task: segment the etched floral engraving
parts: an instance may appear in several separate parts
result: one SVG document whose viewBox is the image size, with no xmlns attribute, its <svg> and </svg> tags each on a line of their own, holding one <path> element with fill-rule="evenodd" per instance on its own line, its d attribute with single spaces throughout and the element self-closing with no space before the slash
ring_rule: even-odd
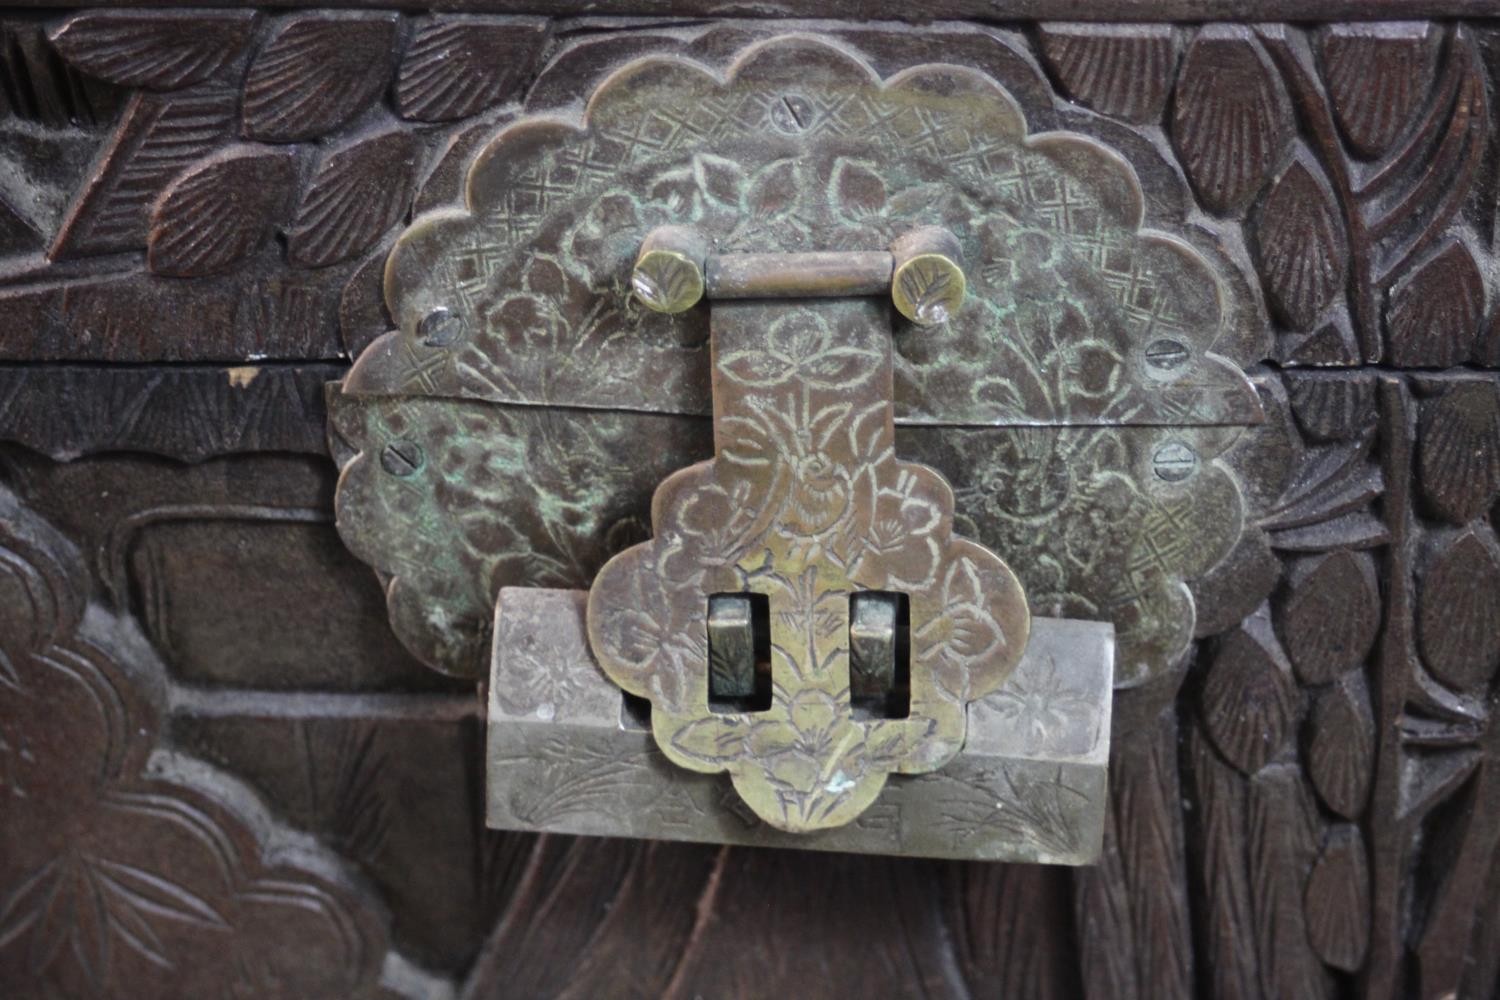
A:
<svg viewBox="0 0 1500 1000">
<path fill-rule="evenodd" d="M 896 326 L 892 393 L 904 451 L 953 475 L 964 532 L 1007 556 L 1051 613 L 1111 619 L 1119 628 L 1121 684 L 1143 683 L 1180 659 L 1193 633 L 1193 601 L 1183 583 L 1213 568 L 1231 549 L 1247 523 L 1224 457 L 1236 436 L 1220 428 L 1260 422 L 1261 406 L 1239 366 L 1215 354 L 1216 342 L 1236 339 L 1228 286 L 1195 248 L 1150 226 L 1140 182 L 1122 157 L 1091 137 L 1065 131 L 1029 135 L 1018 104 L 985 74 L 952 66 L 916 66 L 883 80 L 862 60 L 822 42 L 791 36 L 750 45 L 717 70 L 676 58 L 633 62 L 580 101 L 581 116 L 529 117 L 503 128 L 472 160 L 464 205 L 420 215 L 398 240 L 387 267 L 386 297 L 397 327 L 363 352 L 333 402 L 353 426 L 356 410 L 424 412 L 434 446 L 515 448 L 511 428 L 567 426 L 573 445 L 501 470 L 480 490 L 437 468 L 396 484 L 367 460 L 387 439 L 378 416 L 345 437 L 362 453 L 347 464 L 339 493 L 380 509 L 367 515 L 341 502 L 340 530 L 351 548 L 386 574 L 396 631 L 429 663 L 460 674 L 477 671 L 498 585 L 556 585 L 585 583 L 603 555 L 597 518 L 577 502 L 632 500 L 602 523 L 637 515 L 649 490 L 640 474 L 598 460 L 632 440 L 669 442 L 675 462 L 645 447 L 637 451 L 660 472 L 707 456 L 701 419 L 713 412 L 707 306 L 664 315 L 638 303 L 629 281 L 644 236 L 662 225 L 691 226 L 721 251 L 871 250 L 916 226 L 942 225 L 959 241 L 968 287 L 965 308 L 935 327 Z M 807 434 L 790 432 L 787 414 L 767 414 L 744 444 L 795 453 L 806 475 L 786 524 L 813 532 L 845 502 L 849 485 L 821 463 L 832 414 L 805 416 Z M 835 386 L 859 360 L 823 330 L 774 328 L 727 366 L 754 385 L 793 372 Z M 922 529 L 930 507 L 895 480 L 878 496 L 868 541 L 916 580 L 932 560 Z M 687 520 L 727 544 L 744 497 L 702 495 Z M 447 490 L 466 497 L 461 565 L 441 571 Z M 426 491 L 420 540 L 392 527 L 416 490 Z M 433 342 L 420 331 L 434 310 L 444 310 L 454 335 Z M 1157 434 L 1193 453 L 1152 464 Z M 567 478 L 590 455 L 588 488 Z M 548 523 L 544 532 L 529 524 L 534 504 Z M 661 637 L 690 647 L 702 638 Z"/>
<path fill-rule="evenodd" d="M 607 674 L 628 691 L 653 701 L 652 725 L 659 747 L 673 762 L 697 771 L 728 771 L 737 791 L 761 819 L 784 830 L 803 831 L 842 825 L 857 817 L 879 792 L 890 772 L 921 773 L 943 765 L 964 744 L 966 703 L 998 688 L 1019 661 L 1030 628 L 1025 599 L 1013 573 L 992 552 L 952 534 L 953 492 L 938 474 L 895 455 L 889 318 L 876 301 L 836 301 L 820 304 L 716 303 L 713 319 L 716 459 L 674 473 L 655 493 L 653 539 L 616 556 L 598 574 L 589 598 L 591 646 Z M 855 719 L 850 706 L 849 596 L 857 590 L 901 591 L 910 598 L 911 666 L 910 714 L 903 718 Z M 747 591 L 766 594 L 770 604 L 771 704 L 764 712 L 710 712 L 706 611 L 708 594 Z"/>
</svg>

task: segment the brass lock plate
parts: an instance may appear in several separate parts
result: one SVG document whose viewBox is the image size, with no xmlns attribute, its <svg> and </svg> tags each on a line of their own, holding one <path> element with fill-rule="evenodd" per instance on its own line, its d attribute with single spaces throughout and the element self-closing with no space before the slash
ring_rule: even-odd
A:
<svg viewBox="0 0 1500 1000">
<path fill-rule="evenodd" d="M 940 770 L 890 781 L 873 804 L 845 826 L 793 834 L 763 822 L 721 775 L 686 772 L 667 759 L 653 740 L 648 706 L 627 697 L 600 672 L 586 637 L 584 592 L 507 587 L 497 604 L 488 701 L 487 823 L 495 828 L 869 853 L 1077 865 L 1097 859 L 1107 810 L 1107 771 L 1113 672 L 1113 633 L 1108 623 L 1035 618 L 1025 653 L 1004 687 L 968 705 L 965 747 Z"/>
<path fill-rule="evenodd" d="M 1030 617 L 1018 580 L 996 554 L 953 533 L 953 490 L 934 470 L 898 459 L 894 445 L 889 308 L 876 299 L 715 302 L 712 317 L 716 457 L 668 477 L 653 497 L 653 539 L 618 555 L 599 572 L 590 594 L 589 627 L 593 650 L 609 679 L 651 703 L 655 739 L 667 758 L 691 771 L 729 772 L 736 790 L 761 820 L 788 831 L 809 831 L 847 824 L 868 807 L 892 773 L 924 773 L 945 765 L 965 743 L 966 705 L 1004 684 L 1026 645 Z M 738 706 L 714 707 L 714 599 L 733 595 L 747 608 L 755 597 L 767 606 L 765 698 Z M 894 645 L 898 612 L 907 618 L 902 688 L 888 690 L 878 711 L 857 718 L 854 691 L 862 679 L 854 649 L 855 606 L 887 609 L 887 647 Z"/>
<path fill-rule="evenodd" d="M 383 573 L 395 631 L 435 667 L 471 677 L 483 668 L 495 599 L 504 585 L 586 586 L 608 556 L 653 532 L 640 515 L 644 496 L 676 470 L 722 451 L 721 394 L 707 307 L 660 311 L 633 294 L 632 267 L 645 235 L 665 225 L 691 226 L 721 254 L 863 253 L 921 225 L 946 228 L 967 262 L 968 307 L 927 328 L 896 321 L 889 356 L 887 442 L 905 458 L 935 466 L 954 482 L 952 516 L 956 531 L 1006 555 L 1037 609 L 1116 624 L 1116 684 L 1147 683 L 1184 653 L 1195 626 L 1190 580 L 1221 561 L 1246 534 L 1241 495 L 1229 463 L 1242 429 L 1263 419 L 1254 387 L 1215 345 L 1237 338 L 1231 283 L 1205 250 L 1152 224 L 1137 173 L 1107 142 L 1076 132 L 1029 133 L 1019 104 L 991 77 L 955 66 L 917 66 L 883 77 L 841 48 L 801 36 L 754 44 L 718 69 L 671 58 L 644 59 L 615 73 L 590 94 L 582 114 L 525 117 L 502 130 L 471 161 L 464 206 L 419 217 L 399 239 L 386 270 L 387 301 L 398 328 L 371 344 L 330 398 L 335 450 L 341 457 L 339 528 L 348 545 Z M 742 578 L 693 589 L 692 626 L 666 639 L 708 645 L 713 598 L 769 596 Z M 803 415 L 776 449 L 789 461 L 817 460 L 815 422 Z M 914 594 L 851 581 L 831 627 L 855 640 L 854 590 Z M 930 759 L 870 771 L 924 770 L 958 749 L 963 722 L 936 738 Z M 799 830 L 822 825 L 802 804 L 779 816 L 761 794 L 758 814 Z M 774 317 L 762 317 L 754 363 L 775 362 Z M 842 773 L 868 805 L 879 779 Z M 728 322 L 764 307 L 748 303 L 718 312 Z M 805 313 L 796 349 L 817 345 Z M 619 642 L 603 653 L 613 676 L 622 661 Z M 656 282 L 667 301 L 697 290 Z M 825 788 L 842 784 L 838 768 L 815 774 Z M 932 617 L 913 619 L 909 642 Z M 670 708 L 672 691 L 649 691 Z"/>
<path fill-rule="evenodd" d="M 1116 623 L 1121 684 L 1147 683 L 1184 654 L 1195 626 L 1189 582 L 1222 560 L 1247 532 L 1234 466 L 1239 429 L 1263 419 L 1255 389 L 1219 347 L 1232 351 L 1246 324 L 1231 265 L 1170 212 L 1171 195 L 1144 192 L 1134 167 L 1109 141 L 1077 131 L 1029 133 L 1021 107 L 995 78 L 953 66 L 916 65 L 884 77 L 841 47 L 798 35 L 755 44 L 718 66 L 662 57 L 634 62 L 578 98 L 587 111 L 522 117 L 471 156 L 464 204 L 421 215 L 399 239 L 386 269 L 387 304 L 398 328 L 371 344 L 329 399 L 334 453 L 340 456 L 339 529 L 349 548 L 384 575 L 394 630 L 423 661 L 450 673 L 476 677 L 485 663 L 493 604 L 501 585 L 586 587 L 608 556 L 650 532 L 642 514 L 653 488 L 671 472 L 712 455 L 707 309 L 665 315 L 638 304 L 629 280 L 643 237 L 661 225 L 691 225 L 710 235 L 720 252 L 773 253 L 870 250 L 919 225 L 942 225 L 957 236 L 970 267 L 967 309 L 936 328 L 896 327 L 893 362 L 896 439 L 900 454 L 938 469 L 953 483 L 961 532 L 1003 554 L 1040 610 Z"/>
</svg>

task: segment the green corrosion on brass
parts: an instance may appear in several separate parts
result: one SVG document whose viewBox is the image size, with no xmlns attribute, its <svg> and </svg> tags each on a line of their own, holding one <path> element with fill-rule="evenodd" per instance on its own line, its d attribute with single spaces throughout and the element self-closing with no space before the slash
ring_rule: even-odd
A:
<svg viewBox="0 0 1500 1000">
<path fill-rule="evenodd" d="M 683 312 L 697 304 L 705 293 L 704 265 L 707 243 L 696 231 L 686 227 L 666 226 L 653 231 L 643 241 L 631 275 L 631 288 L 636 299 L 653 311 L 670 314 Z"/>
<path fill-rule="evenodd" d="M 804 832 L 843 826 L 865 811 L 892 773 L 923 774 L 945 765 L 965 743 L 968 703 L 1000 688 L 1026 648 L 1030 617 L 1019 581 L 998 555 L 953 532 L 953 489 L 931 468 L 897 460 L 891 397 L 891 334 L 887 308 L 871 299 L 720 302 L 713 310 L 716 457 L 667 477 L 653 497 L 653 538 L 616 556 L 596 575 L 587 605 L 590 643 L 604 673 L 630 693 L 650 700 L 656 744 L 669 760 L 692 771 L 728 772 L 738 794 L 761 820 L 781 830 Z M 854 711 L 851 639 L 855 598 L 872 594 L 899 595 L 909 603 L 910 682 L 903 706 L 860 719 Z M 770 681 L 763 703 L 739 709 L 711 705 L 709 608 L 720 594 L 756 595 L 767 602 Z"/>
<path fill-rule="evenodd" d="M 886 79 L 845 50 L 799 36 L 754 44 L 710 71 L 677 59 L 641 59 L 576 98 L 577 117 L 526 117 L 505 127 L 473 157 L 464 208 L 420 215 L 397 240 L 386 270 L 386 296 L 397 328 L 362 352 L 333 401 L 342 428 L 339 530 L 352 549 L 382 572 L 397 633 L 426 661 L 468 676 L 481 671 L 493 602 L 501 585 L 586 586 L 607 556 L 651 535 L 650 493 L 672 470 L 713 456 L 714 369 L 709 326 L 724 262 L 833 254 L 832 284 L 809 267 L 802 286 L 885 296 L 890 329 L 895 448 L 950 478 L 961 532 L 1002 553 L 1045 613 L 1107 619 L 1117 625 L 1119 683 L 1142 684 L 1179 664 L 1194 631 L 1193 583 L 1254 532 L 1236 465 L 1257 454 L 1248 428 L 1264 419 L 1255 388 L 1220 346 L 1239 335 L 1234 286 L 1174 218 L 1148 217 L 1140 182 L 1123 154 L 1051 116 L 1032 131 L 1015 100 L 986 73 L 949 65 L 912 66 Z M 791 368 L 839 372 L 848 343 L 817 350 L 798 340 L 763 351 L 749 376 L 763 380 Z M 419 444 L 424 461 L 401 476 L 381 466 L 382 449 L 396 441 Z M 662 227 L 680 227 L 704 242 L 642 255 L 643 240 Z M 930 225 L 952 234 L 948 246 L 900 245 L 901 238 Z M 495 463 L 484 451 L 525 452 L 515 462 Z M 546 197 L 518 197 L 543 177 Z"/>
</svg>

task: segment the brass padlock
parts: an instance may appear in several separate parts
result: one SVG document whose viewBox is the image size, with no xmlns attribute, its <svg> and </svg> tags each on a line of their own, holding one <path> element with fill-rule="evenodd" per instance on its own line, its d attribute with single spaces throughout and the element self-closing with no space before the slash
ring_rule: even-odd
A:
<svg viewBox="0 0 1500 1000">
<path fill-rule="evenodd" d="M 1133 684 L 1185 650 L 1193 628 L 1185 581 L 1223 559 L 1244 528 L 1239 493 L 1216 459 L 1239 429 L 1263 418 L 1244 373 L 1210 351 L 1226 322 L 1224 283 L 1192 245 L 1146 227 L 1142 187 L 1125 159 L 1095 138 L 1065 131 L 1030 136 L 1016 101 L 983 72 L 921 65 L 884 80 L 843 50 L 803 36 L 750 45 L 721 75 L 675 58 L 643 59 L 609 76 L 579 115 L 522 117 L 473 155 L 463 207 L 421 215 L 398 240 L 385 272 L 394 330 L 372 343 L 328 398 L 341 465 L 338 526 L 348 546 L 383 572 L 394 630 L 424 661 L 460 676 L 488 671 L 488 820 L 497 827 L 1080 864 L 1097 856 L 1105 818 L 1111 684 Z M 1046 610 L 1122 622 L 1030 618 L 1020 579 Z M 650 526 L 635 513 L 654 489 Z"/>
</svg>

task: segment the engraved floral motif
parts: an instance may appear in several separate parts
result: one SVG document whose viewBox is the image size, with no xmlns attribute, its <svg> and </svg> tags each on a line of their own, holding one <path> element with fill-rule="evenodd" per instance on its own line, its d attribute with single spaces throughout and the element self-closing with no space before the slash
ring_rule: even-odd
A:
<svg viewBox="0 0 1500 1000">
<path fill-rule="evenodd" d="M 1080 134 L 1027 137 L 1017 106 L 985 76 L 953 67 L 916 67 L 883 84 L 846 54 L 805 39 L 779 39 L 745 49 L 721 80 L 687 63 L 645 60 L 616 75 L 593 96 L 579 126 L 553 119 L 519 122 L 499 134 L 474 160 L 465 211 L 424 215 L 397 242 L 388 272 L 388 303 L 401 328 L 362 356 L 349 383 L 358 392 L 393 393 L 413 386 L 449 397 L 707 414 L 703 311 L 667 316 L 635 306 L 625 277 L 642 236 L 659 224 L 692 225 L 722 250 L 878 249 L 915 225 L 942 224 L 956 235 L 971 266 L 967 308 L 940 327 L 898 340 L 897 416 L 984 424 L 1056 419 L 1114 424 L 1149 417 L 1211 423 L 1256 420 L 1254 396 L 1236 368 L 1211 352 L 1225 326 L 1219 282 L 1200 255 L 1181 242 L 1142 228 L 1146 204 L 1135 178 L 1115 155 Z M 576 328 L 567 358 L 518 358 L 511 347 L 517 325 L 552 326 L 547 315 L 512 316 L 459 345 L 429 347 L 416 335 L 423 315 L 437 303 L 476 319 L 516 289 L 537 257 L 548 258 L 570 278 L 548 290 Z M 767 118 L 786 86 L 804 89 L 809 73 L 826 79 L 827 91 L 809 92 L 806 125 L 787 133 Z M 1053 360 L 1025 352 L 1032 330 L 1052 328 L 1061 342 Z M 1170 364 L 1147 364 L 1141 356 L 1148 342 L 1169 345 Z M 1033 406 L 1037 380 L 1046 383 L 1047 411 Z M 791 363 L 786 355 L 742 362 L 772 366 Z M 788 50 L 803 69 L 787 80 Z"/>
<path fill-rule="evenodd" d="M 641 307 L 629 292 L 630 265 L 644 235 L 658 225 L 693 225 L 723 251 L 874 250 L 916 224 L 944 224 L 960 239 L 970 291 L 965 308 L 942 326 L 896 329 L 893 386 L 898 424 L 921 446 L 914 453 L 953 474 L 969 533 L 1016 562 L 1053 612 L 1112 618 L 1121 632 L 1123 683 L 1143 681 L 1181 657 L 1192 631 L 1192 601 L 1182 584 L 1224 557 L 1244 523 L 1221 458 L 1233 438 L 1216 427 L 1258 422 L 1261 410 L 1243 373 L 1213 350 L 1237 319 L 1223 314 L 1228 289 L 1193 247 L 1149 227 L 1141 184 L 1119 156 L 1082 134 L 1028 134 L 1016 104 L 986 76 L 953 67 L 916 66 L 884 82 L 848 54 L 803 38 L 783 38 L 747 47 L 717 77 L 683 61 L 639 60 L 601 86 L 580 119 L 526 119 L 502 130 L 473 160 L 464 208 L 421 215 L 398 240 L 388 266 L 387 300 L 399 327 L 363 353 L 345 382 L 339 407 L 389 409 L 414 396 L 494 403 L 568 404 L 575 451 L 592 456 L 658 426 L 646 411 L 680 417 L 652 441 L 693 436 L 680 465 L 708 454 L 691 421 L 712 411 L 707 307 L 667 316 Z M 775 494 L 782 525 L 810 555 L 829 551 L 903 586 L 924 581 L 931 561 L 920 506 L 845 476 L 829 454 L 835 427 L 857 413 L 805 412 L 789 406 L 744 411 L 719 456 L 749 466 L 777 453 L 796 456 L 793 492 Z M 351 517 L 339 525 L 350 547 L 387 574 L 398 631 L 424 659 L 456 672 L 478 669 L 495 575 L 486 576 L 460 603 L 453 577 L 427 568 L 441 553 L 409 561 L 388 521 Z M 456 482 L 444 487 L 474 498 L 472 518 L 536 532 L 524 508 L 540 499 L 549 527 L 511 553 L 474 551 L 467 563 L 506 567 L 504 583 L 558 584 L 554 559 L 570 574 L 599 565 L 592 515 L 571 505 L 577 486 L 559 482 L 560 505 L 517 476 L 480 498 Z M 772 326 L 737 357 L 720 359 L 720 379 L 764 388 L 794 372 L 834 385 L 851 378 L 862 362 L 828 327 Z M 1149 447 L 1155 427 L 1182 427 L 1181 443 L 1193 452 L 1185 483 L 1169 484 L 1155 475 Z M 644 476 L 594 465 L 593 495 L 645 499 Z M 470 334 L 447 345 L 422 342 L 420 323 L 437 306 L 452 310 Z M 689 522 L 659 525 L 667 533 L 717 532 L 721 555 L 735 537 L 702 506 Z M 778 127 L 773 112 L 790 86 L 808 103 L 797 131 Z M 669 546 L 666 569 L 676 575 L 698 572 L 699 544 Z M 761 516 L 770 496 L 742 484 L 731 508 Z M 345 472 L 341 495 L 376 477 L 364 456 Z M 849 511 L 863 503 L 876 520 L 851 533 Z M 431 549 L 446 528 L 435 512 L 425 522 Z M 453 612 L 434 627 L 421 597 Z M 466 420 L 474 441 L 507 435 Z M 490 419 L 511 427 L 524 422 L 507 407 Z M 381 437 L 348 436 L 366 456 Z M 531 467 L 550 483 L 554 469 L 533 459 Z"/>
<path fill-rule="evenodd" d="M 605 672 L 628 691 L 653 701 L 652 728 L 666 757 L 695 771 L 728 771 L 736 789 L 758 816 L 778 828 L 796 831 L 838 826 L 853 820 L 874 799 L 890 772 L 922 773 L 940 766 L 964 744 L 966 703 L 997 688 L 1019 660 L 1030 625 L 1015 575 L 991 552 L 952 535 L 953 493 L 932 470 L 896 460 L 890 396 L 891 348 L 884 309 L 868 301 L 844 300 L 818 308 L 751 303 L 716 306 L 714 324 L 717 459 L 677 472 L 658 489 L 653 506 L 655 538 L 615 557 L 598 573 L 588 602 L 591 644 Z M 911 706 L 907 718 L 856 719 L 850 706 L 848 619 L 851 592 L 898 588 L 909 597 L 912 633 Z M 770 606 L 771 699 L 764 711 L 710 712 L 708 651 L 703 641 L 708 594 L 748 590 L 766 595 Z M 771 350 L 755 349 L 769 337 Z"/>
</svg>

